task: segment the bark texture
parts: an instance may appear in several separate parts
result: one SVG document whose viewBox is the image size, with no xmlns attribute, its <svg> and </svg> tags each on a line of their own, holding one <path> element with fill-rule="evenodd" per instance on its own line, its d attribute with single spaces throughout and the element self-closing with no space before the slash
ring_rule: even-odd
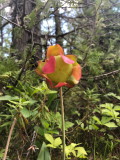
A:
<svg viewBox="0 0 120 160">
<path fill-rule="evenodd" d="M 24 51 L 27 45 L 32 44 L 34 48 L 36 43 L 39 47 L 38 51 L 36 51 L 36 54 L 37 56 L 40 55 L 41 49 L 40 36 L 39 38 L 40 32 L 39 24 L 36 24 L 31 27 L 33 28 L 27 28 L 26 24 L 25 23 L 25 17 L 30 14 L 33 9 L 35 9 L 36 6 L 35 1 L 23 0 L 15 0 L 17 1 L 12 0 L 13 2 L 13 6 L 12 18 L 13 22 L 19 25 L 20 27 L 15 26 L 17 25 L 13 25 L 12 42 L 12 47 L 17 50 L 16 51 L 18 55 L 18 58 L 21 59 Z M 39 18 L 38 16 L 37 18 Z M 27 23 L 29 23 L 28 21 Z"/>
</svg>

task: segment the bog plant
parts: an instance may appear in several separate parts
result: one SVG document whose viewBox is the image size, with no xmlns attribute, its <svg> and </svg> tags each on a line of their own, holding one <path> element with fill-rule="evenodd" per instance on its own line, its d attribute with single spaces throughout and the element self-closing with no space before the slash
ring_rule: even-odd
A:
<svg viewBox="0 0 120 160">
<path fill-rule="evenodd" d="M 61 119 L 62 125 L 62 129 L 63 139 L 61 143 L 61 141 L 60 137 L 54 140 L 52 136 L 51 135 L 47 135 L 47 140 L 48 140 L 52 143 L 48 145 L 54 148 L 58 147 L 55 145 L 59 145 L 62 143 L 62 148 L 63 155 L 62 159 L 65 160 L 66 145 L 65 142 L 65 127 L 64 112 L 63 99 L 62 86 L 72 87 L 76 84 L 78 84 L 81 77 L 81 67 L 77 62 L 77 58 L 73 55 L 64 55 L 64 52 L 62 48 L 59 44 L 56 44 L 56 45 L 48 47 L 45 61 L 41 61 L 41 59 L 38 63 L 38 66 L 35 71 L 41 76 L 45 78 L 46 78 L 49 87 L 54 88 L 60 88 L 60 93 L 61 111 L 62 116 Z M 66 155 L 68 158 L 69 153 Z M 72 152 L 75 153 L 75 152 L 76 151 Z"/>
<path fill-rule="evenodd" d="M 73 87 L 76 83 L 77 85 L 81 77 L 81 68 L 79 64 L 77 62 L 77 58 L 73 55 L 64 55 L 64 52 L 61 46 L 57 44 L 58 45 L 48 47 L 47 52 L 46 58 L 45 61 L 38 61 L 38 66 L 35 71 L 41 76 L 45 78 L 46 78 L 47 82 L 48 82 L 50 87 L 52 88 L 63 87 L 61 86 Z"/>
</svg>

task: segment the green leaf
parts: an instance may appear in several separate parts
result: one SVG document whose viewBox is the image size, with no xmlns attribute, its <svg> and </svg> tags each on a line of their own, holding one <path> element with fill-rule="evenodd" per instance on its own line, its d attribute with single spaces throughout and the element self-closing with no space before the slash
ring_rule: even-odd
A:
<svg viewBox="0 0 120 160">
<path fill-rule="evenodd" d="M 86 152 L 84 148 L 82 147 L 77 147 L 74 149 L 78 151 L 77 156 L 77 157 L 82 158 L 86 158 L 87 153 Z"/>
<path fill-rule="evenodd" d="M 39 87 L 35 88 L 33 89 L 35 89 L 32 94 L 32 95 L 39 92 L 45 95 L 50 94 L 54 94 L 58 92 L 54 90 L 50 90 L 45 82 L 43 82 Z"/>
<path fill-rule="evenodd" d="M 97 124 L 101 124 L 101 122 L 98 117 L 94 116 L 92 118 L 96 121 L 99 123 Z"/>
<path fill-rule="evenodd" d="M 5 149 L 1 149 L 0 152 L 0 157 L 2 160 L 3 154 L 4 156 Z"/>
<path fill-rule="evenodd" d="M 2 96 L 1 95 L 0 100 L 4 100 L 2 101 L 6 100 L 9 101 L 18 99 L 20 98 L 16 96 L 14 97 L 13 97 L 9 95 L 4 95 L 6 96 Z"/>
<path fill-rule="evenodd" d="M 102 109 L 102 114 L 113 117 L 114 118 L 116 118 L 119 114 L 119 113 L 112 109 L 111 110 L 107 109 Z"/>
<path fill-rule="evenodd" d="M 101 120 L 102 124 L 104 124 L 108 122 L 113 118 L 111 117 L 103 116 Z"/>
<path fill-rule="evenodd" d="M 47 147 L 54 148 L 56 148 L 52 145 L 54 144 L 47 144 Z"/>
<path fill-rule="evenodd" d="M 116 94 L 109 92 L 111 93 L 109 93 L 105 96 L 110 96 L 114 97 L 119 100 L 120 100 L 120 96 L 117 96 Z"/>
<path fill-rule="evenodd" d="M 10 125 L 11 125 L 11 121 L 7 122 L 6 122 L 1 125 L 0 124 L 0 128 Z"/>
<path fill-rule="evenodd" d="M 50 154 L 44 141 L 43 143 L 41 149 L 38 156 L 37 160 L 51 160 Z"/>
<path fill-rule="evenodd" d="M 55 93 L 51 93 L 53 94 L 49 94 L 48 97 L 47 103 L 46 103 L 48 107 L 50 106 L 53 101 L 57 96 L 57 94 Z"/>
<path fill-rule="evenodd" d="M 116 106 L 115 105 L 114 110 L 120 111 L 120 106 Z"/>
<path fill-rule="evenodd" d="M 46 131 L 51 134 L 55 134 L 59 135 L 59 131 L 57 130 L 51 129 L 53 130 Z"/>
<path fill-rule="evenodd" d="M 101 108 L 105 108 L 111 110 L 113 108 L 113 104 L 111 103 L 104 103 L 106 104 L 101 104 L 100 106 Z"/>
<path fill-rule="evenodd" d="M 58 147 L 61 143 L 62 145 L 62 139 L 61 141 L 60 137 L 59 137 L 55 139 L 54 143 L 55 147 Z"/>
<path fill-rule="evenodd" d="M 71 143 L 70 146 L 72 149 L 80 144 L 79 142 L 79 144 L 73 143 Z"/>
<path fill-rule="evenodd" d="M 46 145 L 53 148 L 57 148 L 61 143 L 62 145 L 62 140 L 59 138 L 61 137 L 59 137 L 55 139 L 51 136 L 53 135 L 47 134 L 45 134 L 45 137 L 51 144 Z"/>
<path fill-rule="evenodd" d="M 71 145 L 65 146 L 65 153 L 67 158 L 69 158 L 69 157 L 71 154 L 72 152 L 73 154 L 76 158 L 75 146 L 77 149 L 76 145 L 77 147 L 80 143 L 79 144 L 73 143 L 69 144 Z"/>
<path fill-rule="evenodd" d="M 43 126 L 43 127 L 47 129 L 49 126 L 49 124 L 46 120 L 42 119 L 41 118 L 41 122 Z"/>
<path fill-rule="evenodd" d="M 40 135 L 44 136 L 44 135 L 46 132 L 47 131 L 43 128 L 36 126 L 34 128 L 37 134 L 38 133 Z"/>
<path fill-rule="evenodd" d="M 98 130 L 99 128 L 97 125 L 93 124 L 89 125 L 85 128 L 87 129 L 92 130 Z"/>
<path fill-rule="evenodd" d="M 45 134 L 45 138 L 52 144 L 54 143 L 54 137 L 53 139 L 52 135 L 48 134 Z"/>
<path fill-rule="evenodd" d="M 65 123 L 65 130 L 67 130 L 73 126 L 74 124 L 74 123 L 67 121 Z"/>
<path fill-rule="evenodd" d="M 119 127 L 113 122 L 109 122 L 105 124 L 104 125 L 110 128 L 112 128 Z"/>
<path fill-rule="evenodd" d="M 105 115 L 112 116 L 112 114 L 111 110 L 107 109 L 102 109 L 102 114 Z"/>
<path fill-rule="evenodd" d="M 28 101 L 26 101 L 21 104 L 25 106 L 27 105 L 30 104 L 28 105 L 32 105 L 38 101 L 31 99 Z"/>
<path fill-rule="evenodd" d="M 24 109 L 23 107 L 20 111 L 22 115 L 26 118 L 30 118 L 28 117 L 33 116 L 37 114 L 39 112 L 35 110 L 32 110 L 34 111 L 28 110 L 28 109 L 24 107 Z"/>
<path fill-rule="evenodd" d="M 66 146 L 65 149 L 65 154 L 68 159 L 68 157 L 71 151 L 70 150 L 68 146 Z"/>
<path fill-rule="evenodd" d="M 30 112 L 27 108 L 24 108 L 20 111 L 22 115 L 26 118 L 30 117 L 32 113 L 31 114 L 31 110 Z"/>
</svg>

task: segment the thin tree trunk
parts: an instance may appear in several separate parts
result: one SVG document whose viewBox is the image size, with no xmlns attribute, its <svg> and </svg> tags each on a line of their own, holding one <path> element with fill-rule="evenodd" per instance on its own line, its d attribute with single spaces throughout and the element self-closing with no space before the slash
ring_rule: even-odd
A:
<svg viewBox="0 0 120 160">
<path fill-rule="evenodd" d="M 12 42 L 12 46 L 15 50 L 16 49 L 18 59 L 21 59 L 23 56 L 24 51 L 27 45 L 32 44 L 32 47 L 35 47 L 36 43 L 39 46 L 38 49 L 35 54 L 40 56 L 41 52 L 42 52 L 41 45 L 41 40 L 39 36 L 35 36 L 38 35 L 40 35 L 40 31 L 39 24 L 37 24 L 33 25 L 33 27 L 29 29 L 25 26 L 25 16 L 30 14 L 32 10 L 36 7 L 35 3 L 32 3 L 35 1 L 23 0 L 17 0 L 15 1 L 13 0 L 13 4 L 14 8 L 12 15 L 12 18 L 14 22 L 21 26 L 22 27 L 17 27 L 14 25 L 13 24 Z M 29 32 L 25 30 L 29 30 Z"/>
<path fill-rule="evenodd" d="M 55 14 L 54 18 L 55 16 L 55 29 L 56 39 L 56 43 L 61 45 L 62 46 L 63 45 L 63 41 L 62 38 L 61 38 L 57 36 L 62 34 L 61 24 L 61 20 L 59 15 L 59 11 L 60 10 L 56 9 Z M 57 7 L 58 9 L 58 4 Z"/>
</svg>

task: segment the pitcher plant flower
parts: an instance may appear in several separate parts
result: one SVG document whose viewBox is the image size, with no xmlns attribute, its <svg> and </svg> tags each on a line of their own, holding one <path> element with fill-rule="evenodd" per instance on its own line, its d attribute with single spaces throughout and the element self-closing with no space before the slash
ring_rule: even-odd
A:
<svg viewBox="0 0 120 160">
<path fill-rule="evenodd" d="M 72 55 L 65 55 L 62 47 L 58 44 L 57 44 L 53 46 L 49 46 L 47 50 L 46 57 L 45 61 L 38 61 L 38 66 L 35 70 L 37 74 L 45 78 L 46 78 L 47 81 L 50 87 L 53 88 L 61 87 L 63 86 L 72 87 L 76 84 L 78 84 L 81 77 L 81 66 L 77 63 L 77 59 L 76 56 Z"/>
</svg>

